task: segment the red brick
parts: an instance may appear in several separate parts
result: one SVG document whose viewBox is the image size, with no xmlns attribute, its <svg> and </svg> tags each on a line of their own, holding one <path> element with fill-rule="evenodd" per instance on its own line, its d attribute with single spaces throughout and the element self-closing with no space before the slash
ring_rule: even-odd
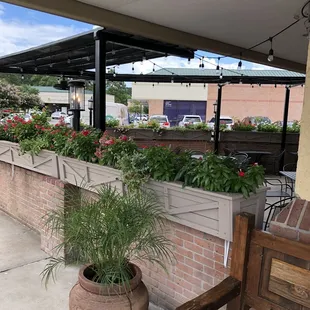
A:
<svg viewBox="0 0 310 310">
<path fill-rule="evenodd" d="M 186 257 L 193 259 L 193 253 L 191 251 L 184 248 L 177 247 L 176 249 L 177 253 L 178 253 L 183 256 Z"/>
<path fill-rule="evenodd" d="M 295 229 L 287 227 L 279 226 L 284 224 L 277 224 L 276 222 L 272 222 L 269 229 L 272 234 L 283 237 L 289 239 L 294 240 L 298 240 L 298 231 Z"/>
<path fill-rule="evenodd" d="M 186 274 L 185 273 L 184 278 L 185 280 L 192 284 L 200 287 L 202 283 L 202 281 L 201 280 L 194 277 L 190 275 Z"/>
<path fill-rule="evenodd" d="M 214 285 L 213 284 L 211 285 L 207 284 L 209 283 L 204 283 L 203 286 L 203 288 L 205 292 L 210 290 Z"/>
<path fill-rule="evenodd" d="M 214 251 L 214 243 L 208 240 L 206 240 L 199 238 L 195 237 L 194 241 L 195 243 L 196 244 L 205 249 L 212 251 Z"/>
<path fill-rule="evenodd" d="M 196 261 L 204 265 L 205 266 L 207 266 L 213 268 L 214 266 L 214 261 L 206 257 L 198 255 L 199 254 L 195 254 L 194 258 L 195 260 Z"/>
<path fill-rule="evenodd" d="M 217 253 L 214 253 L 214 261 L 218 262 L 219 263 L 223 263 L 224 261 L 224 256 Z"/>
<path fill-rule="evenodd" d="M 171 236 L 173 237 L 168 238 L 176 245 L 183 246 L 184 243 L 183 240 L 177 237 Z"/>
<path fill-rule="evenodd" d="M 213 260 L 214 258 L 214 252 L 212 251 L 206 250 L 205 248 L 204 253 L 203 255 L 208 258 Z"/>
<path fill-rule="evenodd" d="M 193 252 L 200 254 L 204 253 L 203 252 L 203 249 L 201 247 L 194 244 L 190 242 L 186 241 L 184 243 L 184 247 L 192 251 Z"/>
<path fill-rule="evenodd" d="M 299 220 L 301 212 L 304 206 L 305 202 L 305 200 L 297 199 L 293 204 L 291 207 L 290 215 L 288 220 L 287 225 L 291 227 L 296 227 L 297 224 Z"/>
<path fill-rule="evenodd" d="M 186 258 L 185 260 L 185 264 L 197 270 L 203 271 L 203 265 L 200 263 L 194 261 L 190 259 Z"/>
<path fill-rule="evenodd" d="M 175 277 L 175 283 L 184 289 L 191 290 L 193 285 L 185 280 L 178 277 Z"/>
<path fill-rule="evenodd" d="M 220 245 L 218 245 L 216 243 L 214 251 L 219 254 L 222 255 L 224 255 L 224 247 Z"/>
<path fill-rule="evenodd" d="M 229 272 L 229 268 L 225 267 L 224 266 L 224 265 L 217 262 L 215 262 L 215 270 L 219 271 L 225 274 L 228 274 Z"/>
<path fill-rule="evenodd" d="M 183 276 L 185 280 L 186 273 L 187 274 L 192 275 L 193 273 L 193 268 L 187 265 L 180 263 L 178 263 L 176 267 L 179 269 L 180 269 L 180 271 L 184 272 L 184 276 Z"/>
<path fill-rule="evenodd" d="M 310 204 L 308 201 L 307 204 L 305 212 L 299 228 L 303 230 L 309 231 L 310 229 Z"/>
<path fill-rule="evenodd" d="M 193 242 L 193 236 L 185 232 L 184 232 L 177 230 L 176 232 L 176 236 L 180 238 L 181 239 L 188 241 Z"/>
<path fill-rule="evenodd" d="M 188 297 L 188 300 L 195 299 L 193 298 L 197 297 L 197 294 L 193 293 L 192 291 L 184 290 L 184 295 L 187 299 Z"/>
<path fill-rule="evenodd" d="M 196 237 L 203 238 L 204 233 L 200 231 L 194 229 L 190 227 L 185 226 L 185 232 L 186 232 Z"/>
<path fill-rule="evenodd" d="M 167 283 L 168 288 L 172 289 L 173 290 L 178 293 L 182 294 L 183 292 L 183 287 L 173 282 L 168 280 Z"/>
<path fill-rule="evenodd" d="M 289 216 L 290 207 L 287 207 L 285 208 L 279 213 L 275 219 L 276 222 L 283 223 L 287 220 L 288 214 Z"/>
<path fill-rule="evenodd" d="M 214 278 L 212 276 L 208 275 L 207 275 L 204 273 L 200 271 L 194 270 L 193 276 L 201 280 L 203 284 L 204 283 L 208 283 L 209 285 L 213 285 L 214 281 Z"/>
</svg>

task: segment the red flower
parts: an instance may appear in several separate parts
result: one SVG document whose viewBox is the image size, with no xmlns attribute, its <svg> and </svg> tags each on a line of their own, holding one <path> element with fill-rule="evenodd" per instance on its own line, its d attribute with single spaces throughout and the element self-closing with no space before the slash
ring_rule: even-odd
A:
<svg viewBox="0 0 310 310">
<path fill-rule="evenodd" d="M 142 149 L 147 149 L 148 147 L 149 146 L 144 146 L 146 145 L 142 146 Z"/>
<path fill-rule="evenodd" d="M 9 123 L 12 123 L 12 121 L 13 120 L 9 119 L 8 118 L 7 123 L 11 124 Z"/>
<path fill-rule="evenodd" d="M 36 129 L 41 129 L 41 126 L 37 124 L 35 126 Z"/>
<path fill-rule="evenodd" d="M 120 140 L 123 141 L 128 141 L 128 137 L 124 135 L 122 135 L 121 137 L 120 135 Z"/>
<path fill-rule="evenodd" d="M 99 145 L 99 142 L 98 141 L 94 141 L 95 146 L 96 145 Z"/>
<path fill-rule="evenodd" d="M 84 136 L 88 136 L 90 133 L 90 131 L 88 130 L 84 130 L 80 133 Z"/>
<path fill-rule="evenodd" d="M 71 136 L 73 139 L 76 138 L 77 134 L 74 130 L 71 135 Z"/>
<path fill-rule="evenodd" d="M 253 166 L 258 166 L 258 163 L 253 163 L 252 167 Z"/>
<path fill-rule="evenodd" d="M 19 117 L 16 115 L 12 118 L 16 121 L 19 121 Z"/>
<path fill-rule="evenodd" d="M 245 175 L 246 174 L 242 171 L 239 171 L 238 175 L 241 177 L 244 177 Z"/>
<path fill-rule="evenodd" d="M 12 123 L 12 127 L 14 128 L 18 125 L 16 123 Z"/>
</svg>

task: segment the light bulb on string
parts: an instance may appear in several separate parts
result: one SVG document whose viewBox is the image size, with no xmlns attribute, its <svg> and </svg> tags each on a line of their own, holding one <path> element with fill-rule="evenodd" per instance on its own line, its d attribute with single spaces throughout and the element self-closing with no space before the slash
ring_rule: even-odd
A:
<svg viewBox="0 0 310 310">
<path fill-rule="evenodd" d="M 87 56 L 86 60 L 89 62 L 90 60 L 90 56 Z"/>
<path fill-rule="evenodd" d="M 221 69 L 220 77 L 218 78 L 223 79 L 223 68 L 221 68 Z"/>
<path fill-rule="evenodd" d="M 220 66 L 219 65 L 220 61 L 220 57 L 218 57 L 218 62 L 216 68 L 216 73 L 219 74 L 220 70 Z"/>
<path fill-rule="evenodd" d="M 22 74 L 21 77 L 22 80 L 24 80 L 24 74 Z"/>
<path fill-rule="evenodd" d="M 114 47 L 114 43 L 112 46 L 112 52 L 111 50 L 112 55 L 115 55 L 116 51 L 115 53 Z"/>
<path fill-rule="evenodd" d="M 275 88 L 277 88 L 277 84 L 275 84 Z"/>
<path fill-rule="evenodd" d="M 190 86 L 188 87 L 191 87 L 191 83 L 187 84 Z"/>
<path fill-rule="evenodd" d="M 156 85 L 153 83 L 152 86 L 153 87 Z"/>
<path fill-rule="evenodd" d="M 146 61 L 147 60 L 145 51 L 143 54 L 142 61 Z"/>
<path fill-rule="evenodd" d="M 155 72 L 155 63 L 153 63 L 153 72 Z"/>
<path fill-rule="evenodd" d="M 23 73 L 23 68 L 20 68 L 20 72 Z"/>
<path fill-rule="evenodd" d="M 204 85 L 204 88 L 206 88 L 206 84 L 204 83 L 203 87 Z"/>
<path fill-rule="evenodd" d="M 268 58 L 267 58 L 269 62 L 272 62 L 274 60 L 274 56 L 273 43 L 273 39 L 270 37 L 269 39 L 271 47 L 269 51 Z"/>
<path fill-rule="evenodd" d="M 132 72 L 136 71 L 135 70 L 134 65 L 136 63 L 132 62 Z"/>
<path fill-rule="evenodd" d="M 203 68 L 202 67 L 202 58 L 199 58 L 199 69 Z"/>
<path fill-rule="evenodd" d="M 36 68 L 35 66 L 34 71 L 37 72 L 38 70 L 37 66 Z"/>
<path fill-rule="evenodd" d="M 239 84 L 242 84 L 242 79 L 240 79 L 239 82 Z"/>
<path fill-rule="evenodd" d="M 69 64 L 71 63 L 71 59 L 69 57 L 67 60 L 68 65 Z"/>
<path fill-rule="evenodd" d="M 53 63 L 52 63 L 48 66 L 51 68 L 53 68 Z"/>
<path fill-rule="evenodd" d="M 84 71 L 82 69 L 80 72 L 81 77 L 83 75 Z"/>
<path fill-rule="evenodd" d="M 241 61 L 242 57 L 242 53 L 240 53 L 240 61 L 239 61 L 237 69 L 240 70 L 242 69 L 242 59 Z"/>
<path fill-rule="evenodd" d="M 172 75 L 171 79 L 171 83 L 174 83 L 174 77 Z"/>
<path fill-rule="evenodd" d="M 188 57 L 188 65 L 190 65 L 191 61 L 190 57 L 189 59 Z"/>
<path fill-rule="evenodd" d="M 204 56 L 202 56 L 201 65 L 201 67 L 203 70 L 205 65 L 204 64 Z"/>
</svg>

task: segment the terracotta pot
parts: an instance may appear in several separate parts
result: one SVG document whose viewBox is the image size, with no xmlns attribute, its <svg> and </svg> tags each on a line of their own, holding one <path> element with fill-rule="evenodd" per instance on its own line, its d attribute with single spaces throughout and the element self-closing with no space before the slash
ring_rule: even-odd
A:
<svg viewBox="0 0 310 310">
<path fill-rule="evenodd" d="M 139 267 L 133 264 L 129 264 L 133 271 L 134 277 L 131 279 L 129 284 L 130 288 L 127 288 L 127 295 L 126 292 L 125 287 L 120 285 L 106 286 L 99 284 L 90 280 L 85 277 L 85 271 L 89 266 L 82 266 L 79 272 L 78 282 L 71 290 L 69 298 L 69 309 L 72 310 L 142 310 L 148 310 L 149 298 L 147 289 L 142 281 L 142 273 Z"/>
</svg>

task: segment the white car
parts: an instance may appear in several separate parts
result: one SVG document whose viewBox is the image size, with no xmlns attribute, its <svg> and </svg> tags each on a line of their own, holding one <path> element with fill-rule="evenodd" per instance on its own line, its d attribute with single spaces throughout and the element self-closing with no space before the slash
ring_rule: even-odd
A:
<svg viewBox="0 0 310 310">
<path fill-rule="evenodd" d="M 224 124 L 227 125 L 227 129 L 231 130 L 233 125 L 234 125 L 234 121 L 231 117 L 227 116 L 220 116 L 220 124 Z M 209 124 L 207 124 L 209 128 L 214 129 L 215 121 L 215 117 L 214 117 L 207 123 Z"/>
<path fill-rule="evenodd" d="M 67 113 L 59 111 L 57 111 L 51 114 L 51 118 L 54 119 L 58 120 L 62 118 L 64 119 L 68 116 Z"/>
<path fill-rule="evenodd" d="M 200 116 L 198 115 L 184 115 L 183 117 L 182 115 L 180 122 L 179 120 L 178 126 L 183 127 L 187 126 L 188 125 L 193 125 L 197 124 L 202 123 L 202 120 Z"/>
<path fill-rule="evenodd" d="M 152 115 L 151 117 L 150 115 L 149 121 L 155 121 L 159 123 L 161 128 L 170 128 L 170 123 L 167 116 L 165 115 Z"/>
</svg>

